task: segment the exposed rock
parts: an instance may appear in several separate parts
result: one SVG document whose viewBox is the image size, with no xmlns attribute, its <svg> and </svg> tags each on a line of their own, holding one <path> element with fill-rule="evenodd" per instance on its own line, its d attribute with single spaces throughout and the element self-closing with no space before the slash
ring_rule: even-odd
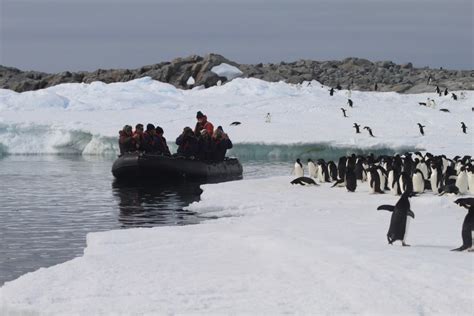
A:
<svg viewBox="0 0 474 316">
<path fill-rule="evenodd" d="M 187 89 L 193 86 L 202 86 L 209 87 L 226 82 L 226 77 L 220 77 L 211 71 L 213 67 L 225 63 L 239 68 L 243 73 L 242 77 L 251 77 L 273 82 L 278 81 L 285 81 L 289 83 L 301 83 L 305 81 L 317 80 L 323 84 L 330 86 L 340 85 L 345 88 L 350 88 L 354 90 L 372 90 L 376 82 L 380 91 L 393 91 L 404 93 L 433 92 L 436 85 L 451 90 L 467 89 L 474 90 L 474 70 L 454 71 L 442 69 L 416 68 L 410 63 L 399 65 L 389 61 L 372 62 L 366 59 L 350 57 L 340 61 L 324 61 L 300 60 L 292 62 L 286 62 L 250 65 L 235 63 L 218 54 L 210 54 L 203 57 L 194 55 L 152 65 L 146 65 L 136 69 L 99 69 L 93 72 L 64 72 L 56 74 L 50 74 L 32 71 L 22 71 L 15 68 L 0 66 L 0 88 L 10 89 L 20 92 L 40 89 L 63 83 L 101 81 L 106 83 L 127 81 L 147 76 L 160 81 L 169 83 L 179 88 Z M 195 79 L 195 85 L 186 85 L 191 76 Z"/>
</svg>

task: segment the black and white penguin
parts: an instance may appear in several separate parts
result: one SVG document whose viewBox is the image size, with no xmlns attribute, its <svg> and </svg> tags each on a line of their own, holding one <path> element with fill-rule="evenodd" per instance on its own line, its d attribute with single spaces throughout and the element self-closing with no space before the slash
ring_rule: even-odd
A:
<svg viewBox="0 0 474 316">
<path fill-rule="evenodd" d="M 436 86 L 436 93 L 439 94 L 441 93 L 441 91 L 439 87 L 440 86 Z"/>
<path fill-rule="evenodd" d="M 338 169 L 336 165 L 333 161 L 329 161 L 327 165 L 328 167 L 330 177 L 332 181 L 336 181 L 338 178 Z"/>
<path fill-rule="evenodd" d="M 462 167 L 461 170 L 457 176 L 455 184 L 458 189 L 460 194 L 464 194 L 468 192 L 468 178 L 467 173 L 464 167 Z"/>
<path fill-rule="evenodd" d="M 342 155 L 339 159 L 338 164 L 338 178 L 340 179 L 344 179 L 345 177 L 346 167 L 347 161 L 347 157 L 343 156 Z"/>
<path fill-rule="evenodd" d="M 369 134 L 371 137 L 375 137 L 372 132 L 372 129 L 370 127 L 366 126 L 365 125 L 364 129 L 368 130 Z"/>
<path fill-rule="evenodd" d="M 416 169 L 412 176 L 413 190 L 416 193 L 423 193 L 425 189 L 425 178 L 421 170 L 420 169 Z"/>
<path fill-rule="evenodd" d="M 312 178 L 306 177 L 299 177 L 289 182 L 292 184 L 297 184 L 305 186 L 306 185 L 318 185 Z"/>
<path fill-rule="evenodd" d="M 387 239 L 389 244 L 393 244 L 394 241 L 401 240 L 403 246 L 410 246 L 406 242 L 409 222 L 408 217 L 412 217 L 414 220 L 414 213 L 410 210 L 410 206 L 409 197 L 413 196 L 413 193 L 408 192 L 404 192 L 398 201 L 395 206 L 389 205 L 382 205 L 377 208 L 377 210 L 386 210 L 392 212 L 390 224 L 389 229 L 387 233 Z"/>
<path fill-rule="evenodd" d="M 348 101 L 348 105 L 351 107 L 353 107 L 353 102 L 349 97 Z"/>
<path fill-rule="evenodd" d="M 347 168 L 345 175 L 345 178 L 346 188 L 348 192 L 355 192 L 357 185 L 357 180 L 355 172 L 353 168 L 351 167 L 352 168 Z"/>
<path fill-rule="evenodd" d="M 467 172 L 468 184 L 469 192 L 474 195 L 474 167 L 471 165 L 467 167 Z"/>
<path fill-rule="evenodd" d="M 370 188 L 371 188 L 371 193 L 377 193 L 384 194 L 382 182 L 380 178 L 379 174 L 376 168 L 372 167 L 367 170 L 370 179 L 368 179 Z"/>
<path fill-rule="evenodd" d="M 317 168 L 312 159 L 308 159 L 307 163 L 308 167 L 308 173 L 310 177 L 315 178 L 317 177 Z"/>
<path fill-rule="evenodd" d="M 441 188 L 442 184 L 442 171 L 440 163 L 433 161 L 431 164 L 431 177 L 430 175 L 431 190 L 436 193 L 439 193 L 439 189 Z"/>
<path fill-rule="evenodd" d="M 438 110 L 442 112 L 450 113 L 449 109 L 441 108 L 443 109 Z"/>
<path fill-rule="evenodd" d="M 232 126 L 236 126 L 241 124 L 241 122 L 235 121 L 230 124 Z"/>
<path fill-rule="evenodd" d="M 330 92 L 330 96 L 334 96 L 333 95 L 335 91 L 334 88 L 332 88 L 328 91 Z"/>
<path fill-rule="evenodd" d="M 461 232 L 463 243 L 461 247 L 451 250 L 453 251 L 457 251 L 472 250 L 474 235 L 474 198 L 462 198 L 456 200 L 455 203 L 462 207 L 467 208 L 468 212 L 464 219 L 462 227 L 462 232 Z"/>
<path fill-rule="evenodd" d="M 346 115 L 346 109 L 342 108 L 340 108 L 343 113 L 344 118 L 345 117 L 349 117 Z"/>
<path fill-rule="evenodd" d="M 304 175 L 304 171 L 303 166 L 299 158 L 298 158 L 295 163 L 293 172 L 296 177 L 303 177 Z"/>
<path fill-rule="evenodd" d="M 374 86 L 374 91 L 377 91 L 378 89 L 378 85 L 376 82 Z"/>
<path fill-rule="evenodd" d="M 412 193 L 413 191 L 413 184 L 412 179 L 410 175 L 410 173 L 404 171 L 404 172 L 401 173 L 398 179 L 398 185 L 400 189 L 400 193 L 406 193 L 404 192 Z"/>
<path fill-rule="evenodd" d="M 448 89 L 449 88 L 445 88 L 444 93 L 445 97 L 446 96 L 449 94 Z"/>
<path fill-rule="evenodd" d="M 356 130 L 356 133 L 360 133 L 360 125 L 356 123 L 355 122 L 353 126 Z"/>
<path fill-rule="evenodd" d="M 317 164 L 318 172 L 317 170 L 318 178 L 319 182 L 323 183 L 326 182 L 330 182 L 329 173 L 328 168 L 326 163 L 323 159 L 319 159 L 317 162 Z"/>
<path fill-rule="evenodd" d="M 464 134 L 468 133 L 467 132 L 467 127 L 464 122 L 461 122 L 461 127 Z"/>
<path fill-rule="evenodd" d="M 456 94 L 454 93 L 452 93 L 452 96 L 453 100 L 457 100 L 458 98 Z"/>
<path fill-rule="evenodd" d="M 419 130 L 422 136 L 424 136 L 424 127 L 427 127 L 419 123 L 417 123 L 419 127 Z"/>
</svg>

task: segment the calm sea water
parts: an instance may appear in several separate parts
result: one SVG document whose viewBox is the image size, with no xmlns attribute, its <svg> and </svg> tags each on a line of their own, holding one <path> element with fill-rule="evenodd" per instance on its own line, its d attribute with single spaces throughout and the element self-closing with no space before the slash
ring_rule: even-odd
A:
<svg viewBox="0 0 474 316">
<path fill-rule="evenodd" d="M 85 246 L 86 233 L 124 228 L 195 224 L 208 219 L 182 208 L 198 200 L 201 193 L 199 184 L 194 183 L 159 186 L 141 185 L 125 186 L 115 183 L 111 172 L 112 158 L 65 156 L 7 156 L 0 159 L 0 285 L 30 271 L 64 262 L 82 254 Z M 287 161 L 254 161 L 243 161 L 245 179 L 291 174 L 292 163 Z"/>
</svg>

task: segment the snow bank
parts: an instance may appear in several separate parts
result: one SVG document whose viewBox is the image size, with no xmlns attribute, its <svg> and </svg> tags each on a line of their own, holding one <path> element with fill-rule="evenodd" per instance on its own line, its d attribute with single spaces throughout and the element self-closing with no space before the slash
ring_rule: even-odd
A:
<svg viewBox="0 0 474 316">
<path fill-rule="evenodd" d="M 385 238 L 391 213 L 375 210 L 379 204 L 394 204 L 398 198 L 390 195 L 369 195 L 367 185 L 359 186 L 356 193 L 348 193 L 342 188 L 290 186 L 288 177 L 274 178 L 205 185 L 201 201 L 188 207 L 205 215 L 222 217 L 193 226 L 125 230 L 88 234 L 84 256 L 60 265 L 27 274 L 12 282 L 7 282 L 0 290 L 0 313 L 25 311 L 59 315 L 70 314 L 90 315 L 113 314 L 235 313 L 240 314 L 414 314 L 473 315 L 473 299 L 474 258 L 472 253 L 457 253 L 448 251 L 461 244 L 461 225 L 466 211 L 453 203 L 451 197 L 438 197 L 427 193 L 411 200 L 415 218 L 411 223 L 408 241 L 413 247 L 389 246 Z"/>
<path fill-rule="evenodd" d="M 215 126 L 222 125 L 235 144 L 253 145 L 257 151 L 257 144 L 274 145 L 323 145 L 327 147 L 375 149 L 388 148 L 399 150 L 405 148 L 429 150 L 437 154 L 455 155 L 474 154 L 471 134 L 474 130 L 471 107 L 474 99 L 474 94 L 468 90 L 465 99 L 456 101 L 447 96 L 439 97 L 434 93 L 410 95 L 391 93 L 353 91 L 351 97 L 354 102 L 354 108 L 348 108 L 346 91 L 337 91 L 333 97 L 329 96 L 328 88 L 314 81 L 310 86 L 267 82 L 256 79 L 237 78 L 225 85 L 201 90 L 180 90 L 168 84 L 144 78 L 128 82 L 107 84 L 99 82 L 88 84 L 63 84 L 42 90 L 20 93 L 16 93 L 9 90 L 0 90 L 0 147 L 3 152 L 19 154 L 44 153 L 70 153 L 72 147 L 74 152 L 86 154 L 102 154 L 117 150 L 116 143 L 119 131 L 125 124 L 152 123 L 163 127 L 169 143 L 173 143 L 185 125 L 194 127 L 196 112 L 201 109 Z M 365 130 L 356 135 L 352 126 L 354 122 L 372 127 L 375 137 L 369 137 Z M 437 108 L 433 109 L 418 105 L 418 101 L 423 103 L 428 97 L 436 100 Z M 462 134 L 460 126 L 462 120 L 468 125 L 468 134 Z M 419 134 L 417 122 L 425 125 L 425 137 Z M 349 118 L 342 117 L 341 107 L 346 107 Z M 266 113 L 271 113 L 271 123 L 265 123 Z M 30 127 L 39 134 L 34 136 L 25 130 Z M 232 121 L 241 121 L 240 126 L 228 126 Z M 448 108 L 450 113 L 439 112 L 439 108 Z"/>
<path fill-rule="evenodd" d="M 226 63 L 222 63 L 221 65 L 215 66 L 210 70 L 215 73 L 219 76 L 222 77 L 226 77 L 228 81 L 229 81 L 242 75 L 243 73 L 241 70 L 234 66 L 230 65 Z"/>
</svg>

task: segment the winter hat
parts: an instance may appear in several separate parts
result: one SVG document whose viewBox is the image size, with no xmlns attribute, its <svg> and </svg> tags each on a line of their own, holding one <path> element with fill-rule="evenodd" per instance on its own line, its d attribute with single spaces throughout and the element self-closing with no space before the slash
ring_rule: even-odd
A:
<svg viewBox="0 0 474 316">
<path fill-rule="evenodd" d="M 205 117 L 204 116 L 204 114 L 200 111 L 198 111 L 196 117 L 197 119 Z"/>
<path fill-rule="evenodd" d="M 155 130 L 155 126 L 152 124 L 147 124 L 146 132 L 147 131 Z"/>
<path fill-rule="evenodd" d="M 159 126 L 156 127 L 156 132 L 160 134 L 163 134 L 164 132 L 164 130 Z"/>
</svg>

